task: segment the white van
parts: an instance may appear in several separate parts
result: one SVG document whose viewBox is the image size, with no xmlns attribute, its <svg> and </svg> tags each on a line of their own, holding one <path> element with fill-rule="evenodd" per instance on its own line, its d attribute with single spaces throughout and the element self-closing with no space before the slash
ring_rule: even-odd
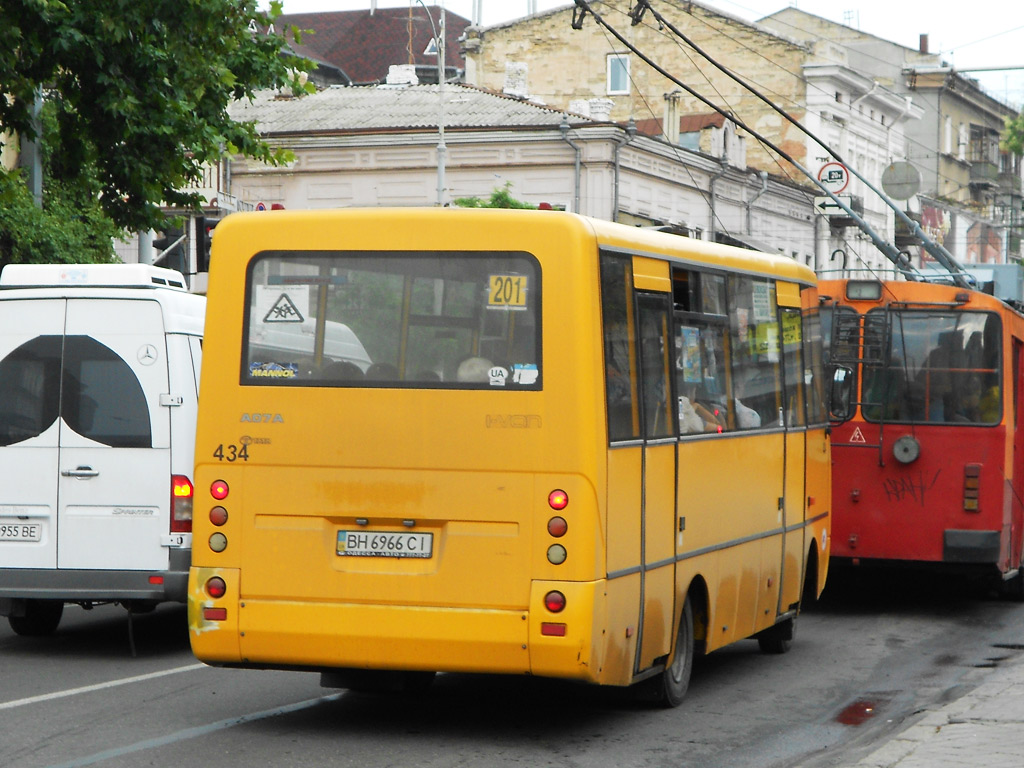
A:
<svg viewBox="0 0 1024 768">
<path fill-rule="evenodd" d="M 192 477 L 205 297 L 189 293 L 181 273 L 150 265 L 7 265 L 0 275 L 0 611 L 19 635 L 44 635 L 56 630 L 65 604 L 120 603 L 130 610 L 144 610 L 164 601 L 185 602 L 191 551 Z"/>
</svg>

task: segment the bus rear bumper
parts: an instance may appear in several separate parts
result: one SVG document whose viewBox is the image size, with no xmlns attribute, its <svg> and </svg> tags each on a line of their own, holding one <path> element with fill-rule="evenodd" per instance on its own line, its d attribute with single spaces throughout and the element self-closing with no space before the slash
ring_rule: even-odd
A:
<svg viewBox="0 0 1024 768">
<path fill-rule="evenodd" d="M 950 563 L 980 563 L 993 564 L 999 561 L 1001 550 L 1000 531 L 965 530 L 949 529 L 944 531 L 943 550 L 943 562 Z"/>
<path fill-rule="evenodd" d="M 599 673 L 592 662 L 595 619 L 585 607 L 592 604 L 596 583 L 534 582 L 531 603 L 538 602 L 556 584 L 567 594 L 570 608 L 558 619 L 523 610 L 316 602 L 260 599 L 216 600 L 201 592 L 207 571 L 194 569 L 189 598 L 189 626 L 193 652 L 199 660 L 212 664 L 261 668 L 320 670 L 353 669 L 528 674 L 598 682 Z M 230 569 L 217 569 L 216 574 L 228 584 L 228 594 L 237 594 L 238 574 Z M 217 621 L 205 619 L 208 609 L 223 611 Z M 547 628 L 556 623 L 553 637 Z"/>
</svg>

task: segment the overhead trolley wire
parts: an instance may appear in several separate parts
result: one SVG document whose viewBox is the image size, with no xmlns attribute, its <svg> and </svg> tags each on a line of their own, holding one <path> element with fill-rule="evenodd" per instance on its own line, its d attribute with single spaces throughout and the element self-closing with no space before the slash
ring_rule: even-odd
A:
<svg viewBox="0 0 1024 768">
<path fill-rule="evenodd" d="M 865 178 L 855 167 L 845 162 L 835 150 L 752 85 L 719 62 L 694 42 L 653 7 L 648 0 L 637 0 L 630 14 L 634 26 L 640 24 L 646 11 L 650 10 L 657 22 L 672 32 L 722 73 L 750 92 L 825 150 L 838 162 L 842 164 L 884 202 L 911 230 L 921 241 L 928 252 L 947 269 L 956 284 L 965 288 L 972 287 L 966 276 L 966 271 L 944 247 L 929 238 L 915 221 L 908 216 L 886 195 Z M 840 200 L 790 157 L 781 155 L 813 180 L 849 213 L 853 213 Z M 893 257 L 894 248 L 886 243 L 886 248 L 880 248 L 898 267 L 906 258 Z M 598 18 L 589 7 L 589 3 L 584 0 L 577 0 L 577 6 L 587 6 L 591 14 Z M 636 53 L 648 63 L 655 66 L 641 54 Z M 690 92 L 706 103 L 711 104 L 691 91 Z M 874 240 L 877 236 L 872 232 L 867 232 Z M 782 153 L 779 149 L 769 144 L 776 151 Z M 738 123 L 735 117 L 729 117 Z M 854 215 L 855 220 L 862 221 Z"/>
<path fill-rule="evenodd" d="M 593 10 L 588 0 L 575 0 L 576 7 L 573 11 L 572 25 L 573 29 L 582 29 L 583 21 L 588 13 L 621 43 L 653 69 L 719 114 L 725 117 L 749 133 L 803 173 L 855 221 L 870 238 L 877 248 L 885 254 L 902 273 L 910 279 L 917 280 L 922 279 L 905 256 L 884 240 L 846 203 L 830 190 L 796 160 L 774 143 L 750 127 L 738 117 L 727 112 L 679 79 L 652 60 Z M 631 15 L 635 25 L 643 15 L 643 8 L 649 6 L 646 0 L 640 0 Z M 964 280 L 964 287 L 969 287 Z"/>
</svg>

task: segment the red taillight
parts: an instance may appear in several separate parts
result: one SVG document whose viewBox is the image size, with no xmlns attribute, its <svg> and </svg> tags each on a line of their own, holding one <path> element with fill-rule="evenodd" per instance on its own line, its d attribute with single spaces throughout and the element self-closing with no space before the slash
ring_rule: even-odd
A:
<svg viewBox="0 0 1024 768">
<path fill-rule="evenodd" d="M 548 500 L 549 506 L 554 510 L 559 511 L 565 509 L 568 504 L 568 496 L 566 492 L 562 490 L 554 490 L 549 493 Z"/>
<path fill-rule="evenodd" d="M 208 579 L 205 586 L 208 595 L 213 598 L 218 598 L 223 597 L 226 592 L 226 584 L 222 578 L 215 576 Z"/>
<path fill-rule="evenodd" d="M 227 483 L 222 480 L 216 480 L 211 484 L 210 493 L 213 498 L 219 501 L 225 499 L 229 493 L 229 489 Z"/>
<path fill-rule="evenodd" d="M 228 516 L 227 510 L 222 506 L 215 506 L 210 510 L 209 517 L 211 523 L 216 526 L 222 526 L 227 522 Z"/>
<path fill-rule="evenodd" d="M 187 533 L 192 531 L 193 503 L 194 487 L 187 477 L 180 475 L 172 475 L 172 481 L 170 533 Z"/>
<path fill-rule="evenodd" d="M 548 521 L 547 528 L 550 535 L 557 538 L 564 536 L 567 531 L 567 522 L 563 517 L 555 516 Z"/>
<path fill-rule="evenodd" d="M 560 592 L 554 590 L 547 593 L 544 598 L 544 602 L 545 606 L 550 612 L 555 613 L 561 612 L 566 607 L 566 600 L 564 595 Z"/>
</svg>

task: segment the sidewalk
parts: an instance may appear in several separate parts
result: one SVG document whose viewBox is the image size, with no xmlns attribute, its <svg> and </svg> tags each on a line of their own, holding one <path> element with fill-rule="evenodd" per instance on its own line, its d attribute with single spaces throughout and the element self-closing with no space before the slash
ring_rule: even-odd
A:
<svg viewBox="0 0 1024 768">
<path fill-rule="evenodd" d="M 989 673 L 979 686 L 955 701 L 927 712 L 910 727 L 896 735 L 882 747 L 848 768 L 990 768 L 1020 768 L 1024 763 L 1024 657 L 1017 656 L 1001 663 Z"/>
</svg>

